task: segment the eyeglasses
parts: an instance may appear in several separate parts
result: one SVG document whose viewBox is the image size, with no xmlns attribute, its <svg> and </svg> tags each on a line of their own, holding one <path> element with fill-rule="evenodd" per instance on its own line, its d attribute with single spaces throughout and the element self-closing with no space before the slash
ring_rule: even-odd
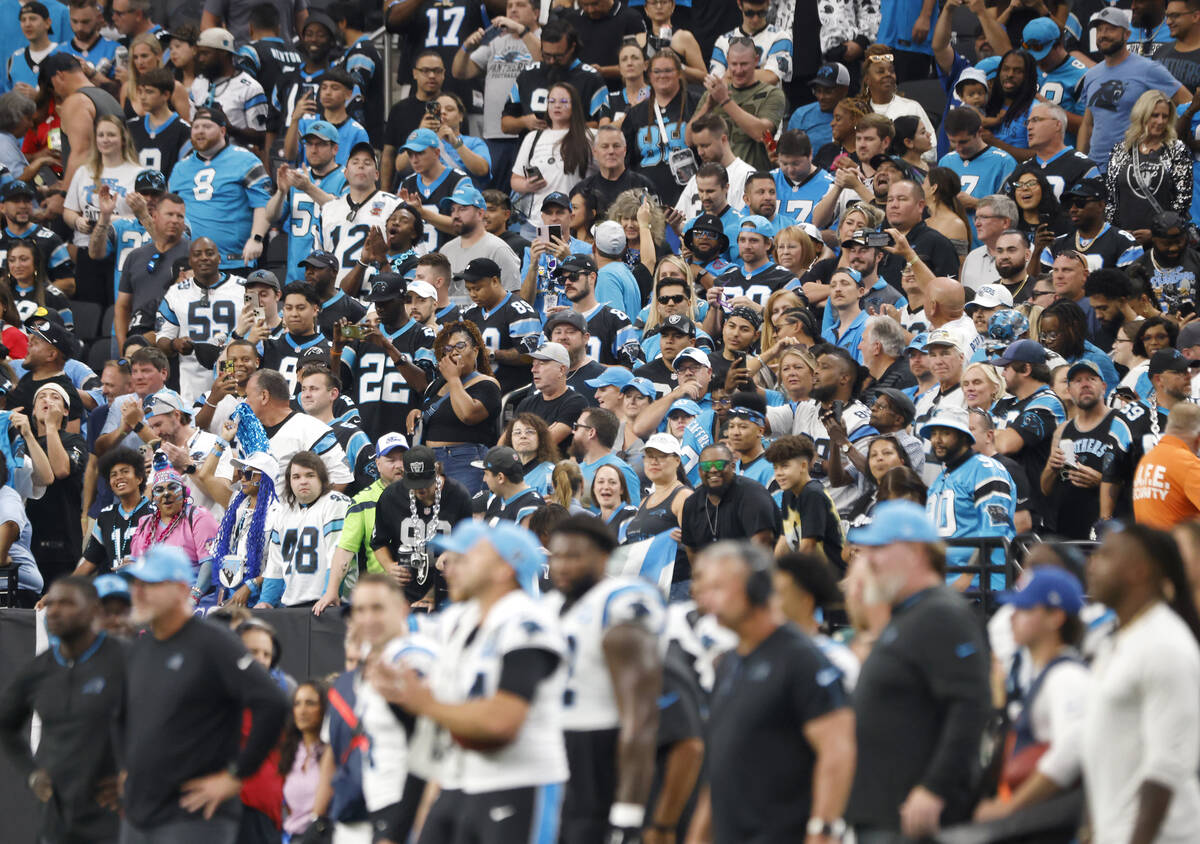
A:
<svg viewBox="0 0 1200 844">
<path fill-rule="evenodd" d="M 660 295 L 657 299 L 658 303 L 664 305 L 671 305 L 683 303 L 687 298 L 685 295 L 679 294 L 677 295 Z"/>
<path fill-rule="evenodd" d="M 446 70 L 442 67 L 416 67 L 413 72 L 429 75 L 443 75 Z"/>
<path fill-rule="evenodd" d="M 712 472 L 721 472 L 726 469 L 730 461 L 723 459 L 709 461 L 701 461 L 699 464 L 700 471 L 705 473 Z"/>
<path fill-rule="evenodd" d="M 873 64 L 883 62 L 890 63 L 894 62 L 893 54 L 889 53 L 884 54 L 878 54 L 869 56 L 868 61 Z"/>
<path fill-rule="evenodd" d="M 1037 180 L 1026 180 L 1028 181 L 1013 182 L 1012 186 L 1014 190 L 1019 189 L 1033 189 L 1041 186 Z"/>
<path fill-rule="evenodd" d="M 1034 290 L 1031 294 L 1031 298 L 1035 298 L 1050 295 L 1054 295 L 1055 291 L 1053 290 Z M 1042 336 L 1046 336 L 1044 332 Z"/>
<path fill-rule="evenodd" d="M 579 429 L 590 429 L 594 430 L 593 426 L 591 426 L 576 422 L 572 424 L 572 431 L 575 431 Z"/>
<path fill-rule="evenodd" d="M 473 347 L 473 343 L 466 341 L 462 341 L 453 344 L 449 344 L 445 347 L 447 352 L 460 352 Z"/>
<path fill-rule="evenodd" d="M 156 486 L 152 492 L 153 497 L 157 498 L 177 495 L 181 493 L 183 489 L 182 485 L 177 482 L 166 482 Z"/>
<path fill-rule="evenodd" d="M 728 398 L 723 398 L 719 399 L 714 399 L 712 404 L 717 407 L 729 407 L 731 404 L 731 400 Z"/>
</svg>

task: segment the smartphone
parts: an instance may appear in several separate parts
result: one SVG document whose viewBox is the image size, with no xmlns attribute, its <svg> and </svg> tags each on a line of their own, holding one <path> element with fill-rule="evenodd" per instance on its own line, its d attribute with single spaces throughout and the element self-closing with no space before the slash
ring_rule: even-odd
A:
<svg viewBox="0 0 1200 844">
<path fill-rule="evenodd" d="M 562 225 L 548 225 L 539 227 L 539 231 L 538 238 L 547 242 L 554 238 L 563 239 Z"/>
<path fill-rule="evenodd" d="M 493 24 L 486 29 L 480 42 L 480 46 L 488 44 L 503 34 L 503 29 L 500 27 Z"/>
<path fill-rule="evenodd" d="M 1038 215 L 1039 226 L 1046 226 L 1051 224 L 1053 220 L 1053 215 L 1050 213 L 1042 210 Z"/>
<path fill-rule="evenodd" d="M 893 239 L 889 233 L 881 231 L 874 231 L 866 233 L 866 243 L 868 247 L 880 248 L 893 245 Z"/>
<path fill-rule="evenodd" d="M 314 100 L 318 99 L 317 98 L 319 85 L 315 84 L 304 84 L 304 95 Z"/>
<path fill-rule="evenodd" d="M 1185 317 L 1195 313 L 1195 303 L 1191 301 L 1185 301 L 1180 304 L 1176 311 L 1176 314 L 1181 317 Z"/>
<path fill-rule="evenodd" d="M 1069 467 L 1076 467 L 1079 465 L 1075 454 L 1075 445 L 1073 440 L 1069 439 L 1061 439 L 1059 445 L 1064 455 L 1064 466 Z"/>
<path fill-rule="evenodd" d="M 342 325 L 341 333 L 344 338 L 357 340 L 361 340 L 364 335 L 364 327 L 357 324 Z"/>
<path fill-rule="evenodd" d="M 233 375 L 235 370 L 235 362 L 229 359 L 222 361 L 222 373 L 226 375 Z"/>
<path fill-rule="evenodd" d="M 441 106 L 437 100 L 434 100 L 426 103 L 425 108 L 426 115 L 434 118 L 440 121 Z"/>
<path fill-rule="evenodd" d="M 542 174 L 539 168 L 526 166 L 524 169 L 524 174 L 527 179 L 533 180 L 542 179 Z"/>
<path fill-rule="evenodd" d="M 254 308 L 253 311 L 254 319 L 256 323 L 265 323 L 265 308 L 260 306 Z"/>
</svg>

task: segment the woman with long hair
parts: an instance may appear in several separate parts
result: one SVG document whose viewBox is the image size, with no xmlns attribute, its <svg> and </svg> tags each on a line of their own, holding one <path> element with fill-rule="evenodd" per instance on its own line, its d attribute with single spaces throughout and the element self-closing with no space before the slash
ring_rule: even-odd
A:
<svg viewBox="0 0 1200 844">
<path fill-rule="evenodd" d="M 968 365 L 964 370 L 960 383 L 967 409 L 977 408 L 990 413 L 991 408 L 1005 395 L 1007 389 L 1003 380 L 998 373 L 997 367 L 987 362 L 976 362 Z"/>
<path fill-rule="evenodd" d="M 212 585 L 215 590 L 215 603 L 248 606 L 257 603 L 267 562 L 272 512 L 278 501 L 274 485 L 278 462 L 265 451 L 232 459 L 238 482 L 238 490 L 229 504 L 219 526 L 213 557 Z"/>
<path fill-rule="evenodd" d="M 1152 90 L 1142 94 L 1133 107 L 1123 141 L 1112 149 L 1105 177 L 1107 192 L 1106 217 L 1113 225 L 1130 232 L 1141 244 L 1148 245 L 1151 239 L 1149 223 L 1160 211 L 1171 210 L 1190 220 L 1193 188 L 1192 156 L 1186 144 L 1177 137 L 1174 106 L 1162 91 Z"/>
<path fill-rule="evenodd" d="M 832 172 L 842 157 L 853 155 L 855 150 L 855 135 L 858 121 L 868 113 L 868 109 L 864 102 L 858 99 L 844 98 L 835 105 L 830 123 L 833 140 L 821 146 L 813 155 L 813 166 Z"/>
<path fill-rule="evenodd" d="M 859 485 L 860 493 L 849 509 L 847 517 L 851 527 L 870 523 L 872 512 L 878 501 L 879 486 L 882 479 L 890 470 L 900 467 L 912 468 L 908 454 L 898 439 L 892 435 L 882 435 L 872 439 L 867 448 L 867 463 L 868 471 L 865 475 L 855 471 L 852 475 Z"/>
<path fill-rule="evenodd" d="M 14 324 L 21 325 L 36 313 L 39 307 L 54 309 L 69 328 L 74 322 L 70 301 L 65 293 L 49 281 L 41 251 L 32 242 L 15 239 L 10 242 L 6 259 L 6 287 L 20 321 Z M 11 313 L 5 304 L 5 322 L 9 321 Z"/>
<path fill-rule="evenodd" d="M 915 116 L 905 114 L 894 121 L 895 134 L 893 138 L 891 147 L 915 174 L 927 174 L 930 168 L 923 156 L 933 148 L 934 139 L 925 123 Z"/>
<path fill-rule="evenodd" d="M 1015 49 L 1008 52 L 1002 57 L 991 93 L 985 106 L 983 120 L 984 140 L 1014 156 L 1019 161 L 1024 161 L 1034 155 L 1028 147 L 1027 119 L 1038 92 L 1038 71 L 1036 63 L 1031 55 L 1023 50 Z"/>
<path fill-rule="evenodd" d="M 512 447 L 524 466 L 524 482 L 545 497 L 550 496 L 553 489 L 552 473 L 560 458 L 560 453 L 551 436 L 546 421 L 534 413 L 519 413 L 506 427 L 497 445 Z"/>
<path fill-rule="evenodd" d="M 676 0 L 648 0 L 641 9 L 645 18 L 645 33 L 638 33 L 637 38 L 647 46 L 647 53 L 651 56 L 666 48 L 670 48 L 680 59 L 682 73 L 687 82 L 702 83 L 708 72 L 700 45 L 693 33 L 688 30 L 676 28 L 672 20 L 677 5 Z"/>
<path fill-rule="evenodd" d="M 471 321 L 456 321 L 444 325 L 434 342 L 434 352 L 438 365 L 437 375 L 425 390 L 420 408 L 410 412 L 407 426 L 411 435 L 420 427 L 419 442 L 432 448 L 446 475 L 463 484 L 472 495 L 483 488 L 483 469 L 470 465 L 480 460 L 496 440 L 496 421 L 500 410 L 501 392 L 499 382 L 493 377 L 486 346 L 477 326 Z"/>
<path fill-rule="evenodd" d="M 583 476 L 579 466 L 574 460 L 562 460 L 555 467 L 552 473 L 552 491 L 550 501 L 565 508 L 573 515 L 588 512 L 580 503 L 583 492 Z"/>
<path fill-rule="evenodd" d="M 279 773 L 284 777 L 283 790 L 284 806 L 287 810 L 283 825 L 283 832 L 297 842 L 316 818 L 313 808 L 320 780 L 321 758 L 329 749 L 321 739 L 321 731 L 327 707 L 328 688 L 322 680 L 312 679 L 298 684 L 292 694 L 291 716 L 279 746 Z"/>
<path fill-rule="evenodd" d="M 547 94 L 546 129 L 527 132 L 519 147 L 511 176 L 512 191 L 528 196 L 529 221 L 537 226 L 541 224 L 540 208 L 543 199 L 552 192 L 568 193 L 595 167 L 592 155 L 593 132 L 587 127 L 584 108 L 577 90 L 570 83 L 560 82 L 551 86 Z"/>
<path fill-rule="evenodd" d="M 700 327 L 701 314 L 707 312 L 707 303 L 698 303 L 694 286 L 690 281 L 692 271 L 690 266 L 676 256 L 668 256 L 660 262 L 658 269 L 659 276 L 647 307 L 643 312 L 646 316 L 642 335 L 641 346 L 644 358 L 650 362 L 661 355 L 661 331 L 664 321 L 673 315 L 681 315 L 691 320 L 695 329 L 695 336 L 691 344 L 711 354 L 715 347 L 712 337 Z"/>
<path fill-rule="evenodd" d="M 593 478 L 589 496 L 594 505 L 598 508 L 600 517 L 613 531 L 615 535 L 621 538 L 625 524 L 637 514 L 638 508 L 631 504 L 631 498 L 623 473 L 614 466 L 604 465 L 597 470 Z"/>
<path fill-rule="evenodd" d="M 636 36 L 626 36 L 619 48 L 617 55 L 617 66 L 621 81 L 620 88 L 612 99 L 615 124 L 620 125 L 628 111 L 648 97 L 651 91 L 647 80 L 648 60 L 644 47 L 639 43 Z"/>
<path fill-rule="evenodd" d="M 164 66 L 163 59 L 164 52 L 160 41 L 154 33 L 147 32 L 135 36 L 130 45 L 128 67 L 120 92 L 119 99 L 127 119 L 134 119 L 142 116 L 144 112 L 137 92 L 140 78 L 151 70 Z M 188 90 L 182 83 L 177 81 L 171 97 L 171 108 L 187 120 L 191 114 L 191 106 L 188 95 Z"/>
<path fill-rule="evenodd" d="M 570 228 L 572 237 L 589 244 L 594 242 L 593 228 L 598 221 L 599 211 L 598 204 L 599 200 L 594 191 L 582 186 L 578 185 L 571 190 L 569 197 L 571 205 Z"/>
<path fill-rule="evenodd" d="M 1039 169 L 1029 169 L 1018 172 L 1006 186 L 1006 193 L 1011 196 L 1018 208 L 1019 215 L 1014 227 L 1026 234 L 1032 242 L 1039 227 L 1044 224 L 1049 226 L 1056 236 L 1074 231 L 1069 218 L 1064 212 L 1060 203 L 1055 195 L 1053 188 Z"/>
<path fill-rule="evenodd" d="M 834 243 L 838 246 L 853 237 L 856 231 L 877 229 L 885 222 L 885 216 L 882 210 L 866 202 L 856 201 L 847 206 L 835 226 L 836 236 Z M 827 301 L 830 288 L 829 283 L 813 280 L 803 281 L 802 290 L 804 295 L 813 307 L 820 307 Z M 839 268 L 847 265 L 848 257 L 843 249 L 839 254 L 835 266 Z"/>
<path fill-rule="evenodd" d="M 901 96 L 898 91 L 893 48 L 887 45 L 876 43 L 867 47 L 859 97 L 873 113 L 881 114 L 894 121 L 906 115 L 915 117 L 925 125 L 927 133 L 933 138 L 936 134 L 925 110 L 917 101 Z M 927 157 L 933 161 L 932 151 Z"/>
<path fill-rule="evenodd" d="M 665 212 L 660 204 L 641 189 L 630 189 L 619 194 L 609 207 L 608 218 L 619 223 L 624 230 L 626 237 L 625 263 L 632 269 L 644 296 L 652 288 L 652 274 L 656 268 L 658 254 L 671 254 L 665 239 Z"/>
<path fill-rule="evenodd" d="M 323 596 L 351 499 L 332 488 L 326 468 L 321 458 L 311 451 L 299 451 L 290 459 L 285 474 L 285 489 L 279 506 L 274 512 L 267 563 L 257 608 L 311 606 Z"/>
<path fill-rule="evenodd" d="M 805 310 L 805 300 L 794 290 L 781 289 L 773 292 L 768 298 L 763 309 L 763 321 L 761 342 L 764 353 L 772 347 L 778 340 L 786 317 L 794 316 L 793 312 L 798 309 Z"/>
<path fill-rule="evenodd" d="M 970 249 L 971 239 L 971 229 L 968 218 L 959 196 L 962 191 L 961 180 L 957 173 L 947 167 L 934 167 L 929 172 L 924 187 L 927 207 L 929 215 L 926 221 L 928 225 L 948 238 L 953 245 L 961 263 Z"/>
</svg>

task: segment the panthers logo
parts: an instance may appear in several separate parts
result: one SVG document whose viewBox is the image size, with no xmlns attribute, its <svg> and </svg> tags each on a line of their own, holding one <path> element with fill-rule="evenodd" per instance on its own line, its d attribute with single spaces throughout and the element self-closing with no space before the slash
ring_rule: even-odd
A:
<svg viewBox="0 0 1200 844">
<path fill-rule="evenodd" d="M 1112 111 L 1116 111 L 1125 91 L 1125 83 L 1119 80 L 1110 80 L 1105 82 L 1090 100 L 1088 106 L 1094 109 L 1102 109 Z"/>
</svg>

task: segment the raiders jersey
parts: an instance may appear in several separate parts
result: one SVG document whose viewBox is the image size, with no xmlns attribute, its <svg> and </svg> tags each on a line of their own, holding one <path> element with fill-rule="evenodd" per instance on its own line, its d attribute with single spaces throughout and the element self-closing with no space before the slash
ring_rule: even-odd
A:
<svg viewBox="0 0 1200 844">
<path fill-rule="evenodd" d="M 264 573 L 263 598 L 265 602 L 293 606 L 318 600 L 324 593 L 332 561 L 339 541 L 350 499 L 340 492 L 329 491 L 307 507 L 299 503 L 282 505 L 271 528 L 267 565 Z M 276 595 L 273 589 L 268 597 L 268 579 L 281 581 L 280 595 Z"/>
<path fill-rule="evenodd" d="M 546 503 L 541 494 L 535 489 L 527 487 L 510 498 L 503 499 L 496 495 L 489 493 L 485 512 L 485 519 L 489 525 L 496 526 L 501 520 L 519 523 Z"/>
<path fill-rule="evenodd" d="M 441 174 L 431 182 L 426 182 L 420 174 L 414 172 L 408 175 L 401 183 L 401 190 L 406 190 L 419 197 L 422 208 L 439 214 L 441 201 L 451 196 L 460 184 L 468 186 L 473 184 L 468 174 L 458 169 L 444 168 Z M 440 231 L 433 225 L 427 223 L 424 227 L 422 240 L 415 244 L 417 251 L 431 252 L 438 250 L 455 236 Z"/>
<path fill-rule="evenodd" d="M 144 167 L 166 173 L 170 173 L 179 159 L 181 150 L 190 142 L 190 125 L 176 114 L 172 112 L 166 122 L 159 126 L 153 126 L 149 115 L 129 120 L 127 126 L 138 152 L 138 160 Z"/>
<path fill-rule="evenodd" d="M 418 406 L 421 396 L 412 390 L 403 374 L 380 346 L 362 341 L 355 341 L 343 348 L 341 360 L 344 366 L 352 375 L 346 389 L 353 390 L 355 401 L 361 415 L 363 428 L 373 440 L 385 433 L 400 428 L 409 411 Z M 393 333 L 381 324 L 380 328 L 400 353 L 410 356 L 415 364 L 432 376 L 436 367 L 432 347 L 436 334 L 434 330 L 411 319 Z"/>
<path fill-rule="evenodd" d="M 481 621 L 478 603 L 471 600 L 446 635 L 440 665 L 447 666 L 450 674 L 447 684 L 451 702 L 493 697 L 497 693 L 504 660 L 508 654 L 529 649 L 544 651 L 564 660 L 567 649 L 557 620 L 549 609 L 519 589 L 510 592 L 493 604 Z M 458 772 L 454 780 L 466 795 L 563 782 L 569 777 L 561 719 L 566 668 L 561 664 L 536 687 L 520 730 L 512 741 L 501 747 L 482 750 L 463 748 L 456 759 Z"/>
<path fill-rule="evenodd" d="M 717 278 L 715 284 L 723 289 L 726 296 L 731 299 L 744 296 L 764 307 L 771 294 L 797 280 L 795 276 L 790 270 L 769 261 L 761 267 L 748 273 L 738 263 L 732 266 Z"/>
<path fill-rule="evenodd" d="M 558 614 L 567 645 L 567 675 L 563 701 L 562 728 L 567 731 L 609 730 L 619 727 L 619 713 L 603 646 L 604 637 L 615 627 L 628 624 L 661 638 L 666 629 L 666 608 L 661 596 L 651 583 L 637 577 L 616 576 L 604 578 L 570 606 L 565 606 L 565 597 L 557 592 L 547 596 L 545 601 L 549 609 Z"/>
<path fill-rule="evenodd" d="M 185 337 L 195 343 L 222 345 L 233 333 L 239 313 L 243 305 L 245 278 L 221 272 L 215 285 L 205 288 L 193 280 L 184 280 L 171 285 L 163 296 L 156 319 L 157 336 L 172 339 Z M 180 357 L 180 391 L 185 401 L 191 403 L 211 385 L 215 377 L 213 370 L 202 365 L 193 353 Z"/>
<path fill-rule="evenodd" d="M 1121 485 L 1120 501 L 1113 515 L 1121 516 L 1132 512 L 1132 487 L 1135 471 L 1142 458 L 1158 444 L 1166 428 L 1168 411 L 1154 400 L 1129 403 L 1118 411 L 1110 423 L 1109 436 L 1111 448 L 1111 458 L 1104 466 L 1104 481 Z"/>
<path fill-rule="evenodd" d="M 383 229 L 388 218 L 399 203 L 399 199 L 392 194 L 377 190 L 360 203 L 353 202 L 347 193 L 323 205 L 320 214 L 320 235 L 323 249 L 334 254 L 339 262 L 338 281 L 356 265 L 371 228 Z"/>
<path fill-rule="evenodd" d="M 514 294 L 508 292 L 502 301 L 488 312 L 478 305 L 473 305 L 462 313 L 462 319 L 475 323 L 489 352 L 515 348 L 523 354 L 531 354 L 541 343 L 542 329 L 540 320 L 532 307 Z M 493 364 L 493 371 L 501 386 L 502 395 L 529 384 L 529 367 L 504 364 Z"/>
</svg>

